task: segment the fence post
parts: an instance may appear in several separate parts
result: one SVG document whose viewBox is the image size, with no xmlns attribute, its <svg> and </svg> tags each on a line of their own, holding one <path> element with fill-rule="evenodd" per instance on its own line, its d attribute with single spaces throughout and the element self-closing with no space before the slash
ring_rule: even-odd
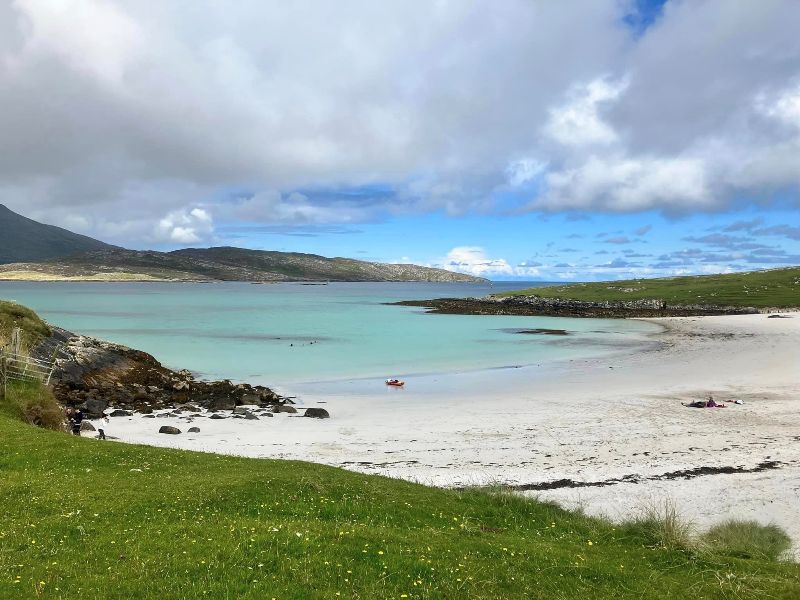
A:
<svg viewBox="0 0 800 600">
<path fill-rule="evenodd" d="M 4 351 L 0 350 L 0 379 L 2 379 L 2 398 L 5 399 L 7 391 L 6 388 L 7 377 L 6 376 L 6 357 Z"/>
<path fill-rule="evenodd" d="M 15 327 L 12 332 L 11 341 L 11 353 L 18 355 L 20 354 L 21 346 L 21 328 Z"/>
</svg>

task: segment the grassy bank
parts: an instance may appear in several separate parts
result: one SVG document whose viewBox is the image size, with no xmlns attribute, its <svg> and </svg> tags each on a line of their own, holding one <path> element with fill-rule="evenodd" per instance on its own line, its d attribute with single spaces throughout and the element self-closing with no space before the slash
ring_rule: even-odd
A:
<svg viewBox="0 0 800 600">
<path fill-rule="evenodd" d="M 104 442 L 41 430 L 0 415 L 0 496 L 5 514 L 0 522 L 0 597 L 7 598 L 433 598 L 796 598 L 800 592 L 800 567 L 762 557 L 745 558 L 732 541 L 691 550 L 651 519 L 623 527 L 510 495 L 448 491 L 306 463 L 248 459 Z"/>
<path fill-rule="evenodd" d="M 23 341 L 27 344 L 31 345 L 40 341 L 44 338 L 50 335 L 50 329 L 46 323 L 32 310 L 15 302 L 0 300 L 0 348 L 8 342 L 11 331 L 14 327 L 20 327 L 23 335 Z"/>
<path fill-rule="evenodd" d="M 652 299 L 661 299 L 671 304 L 708 304 L 732 306 L 750 306 L 758 308 L 775 307 L 800 307 L 800 267 L 743 273 L 651 279 L 639 279 L 609 282 L 582 283 L 529 289 L 501 294 L 505 296 L 520 295 L 537 295 L 548 298 L 560 298 L 584 301 L 614 301 Z"/>
</svg>

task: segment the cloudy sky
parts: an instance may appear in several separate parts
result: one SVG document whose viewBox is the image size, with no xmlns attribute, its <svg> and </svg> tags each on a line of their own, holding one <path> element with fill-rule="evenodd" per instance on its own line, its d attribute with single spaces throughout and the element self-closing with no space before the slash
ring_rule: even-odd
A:
<svg viewBox="0 0 800 600">
<path fill-rule="evenodd" d="M 800 263 L 800 3 L 794 0 L 501 0 L 494 2 L 459 0 L 298 0 L 290 2 L 187 0 L 0 0 L 0 202 L 22 214 L 128 247 L 164 249 L 222 244 L 434 265 L 502 279 L 592 279 L 765 268 Z"/>
</svg>

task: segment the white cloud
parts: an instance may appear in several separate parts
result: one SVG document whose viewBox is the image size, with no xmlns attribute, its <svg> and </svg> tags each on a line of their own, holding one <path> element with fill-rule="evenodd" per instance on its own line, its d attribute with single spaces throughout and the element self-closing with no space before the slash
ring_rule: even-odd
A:
<svg viewBox="0 0 800 600">
<path fill-rule="evenodd" d="M 624 212 L 639 211 L 663 208 L 692 210 L 712 207 L 715 198 L 710 191 L 703 161 L 692 158 L 648 158 L 604 157 L 591 156 L 578 167 L 562 171 L 551 172 L 546 177 L 546 193 L 534 203 L 534 207 L 553 210 L 586 210 L 597 209 Z"/>
<path fill-rule="evenodd" d="M 346 200 L 340 200 L 323 205 L 313 204 L 306 195 L 296 192 L 284 195 L 275 190 L 267 190 L 253 195 L 240 201 L 227 211 L 229 216 L 237 220 L 252 221 L 268 224 L 304 225 L 325 224 L 344 224 L 368 220 L 374 213 L 371 206 L 360 206 Z"/>
<path fill-rule="evenodd" d="M 546 162 L 540 161 L 529 157 L 516 160 L 510 163 L 506 170 L 509 185 L 517 187 L 533 181 L 546 170 L 548 165 Z"/>
<path fill-rule="evenodd" d="M 800 129 L 800 85 L 781 90 L 777 95 L 759 94 L 755 103 L 756 108 L 766 115 L 792 127 Z"/>
<path fill-rule="evenodd" d="M 19 0 L 0 4 L 0 200 L 14 209 L 60 217 L 78 209 L 94 235 L 115 232 L 114 242 L 141 245 L 151 238 L 165 216 L 200 202 L 212 208 L 216 220 L 238 218 L 279 223 L 349 223 L 373 219 L 376 215 L 441 211 L 451 215 L 493 211 L 498 192 L 529 190 L 528 210 L 668 211 L 723 210 L 745 195 L 767 206 L 774 191 L 800 187 L 800 92 L 798 86 L 800 2 L 773 0 L 762 2 L 668 2 L 658 22 L 638 38 L 622 21 L 632 2 L 519 0 L 494 3 L 345 0 L 341 3 L 305 0 L 288 3 L 241 2 L 138 2 L 134 0 Z M 377 183 L 395 188 L 398 194 L 368 203 L 291 192 Z M 202 239 L 205 234 L 194 224 L 175 223 L 163 239 Z M 221 198 L 229 190 L 252 189 L 254 198 L 232 209 Z"/>
<path fill-rule="evenodd" d="M 599 112 L 603 104 L 617 100 L 628 85 L 625 79 L 613 82 L 603 78 L 598 78 L 582 86 L 577 86 L 571 90 L 569 100 L 564 104 L 550 109 L 549 118 L 544 128 L 545 133 L 561 144 L 580 146 L 594 144 L 607 144 L 617 141 L 618 137 L 614 129 L 603 120 Z"/>
<path fill-rule="evenodd" d="M 132 66 L 142 48 L 143 34 L 137 22 L 113 3 L 100 0 L 16 0 L 13 4 L 27 25 L 25 43 L 19 55 L 10 57 L 10 65 L 22 71 L 32 62 L 53 58 L 62 61 L 66 67 L 76 70 L 105 83 L 116 85 L 121 84 L 126 71 Z"/>
<path fill-rule="evenodd" d="M 182 211 L 172 211 L 159 221 L 153 232 L 153 241 L 181 244 L 191 244 L 211 240 L 213 233 L 213 219 L 207 211 L 198 207 Z"/>
<path fill-rule="evenodd" d="M 504 258 L 490 258 L 483 247 L 475 246 L 459 246 L 450 250 L 437 266 L 449 270 L 479 276 L 513 275 L 513 268 Z"/>
<path fill-rule="evenodd" d="M 513 268 L 505 258 L 492 258 L 482 246 L 460 246 L 454 248 L 443 258 L 434 262 L 431 266 L 468 274 L 490 278 L 514 277 L 518 278 L 525 277 L 536 277 L 540 275 L 540 263 L 521 263 Z"/>
</svg>

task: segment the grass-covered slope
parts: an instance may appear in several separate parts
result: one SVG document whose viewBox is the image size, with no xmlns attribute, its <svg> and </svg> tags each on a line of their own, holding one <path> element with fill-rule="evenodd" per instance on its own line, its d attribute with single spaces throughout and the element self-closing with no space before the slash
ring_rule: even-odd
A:
<svg viewBox="0 0 800 600">
<path fill-rule="evenodd" d="M 40 430 L 0 416 L 0 497 L 4 506 L 0 527 L 0 598 L 297 598 L 797 598 L 800 593 L 800 572 L 797 565 L 663 546 L 652 527 L 613 525 L 550 506 L 506 495 L 442 490 L 305 463 L 258 460 L 118 444 Z"/>
<path fill-rule="evenodd" d="M 35 312 L 28 308 L 14 302 L 0 300 L 0 348 L 6 343 L 13 327 L 20 327 L 25 342 L 29 345 L 37 343 L 50 334 L 50 328 Z"/>
<path fill-rule="evenodd" d="M 661 299 L 670 304 L 696 304 L 763 307 L 800 307 L 800 267 L 740 273 L 700 276 L 690 276 L 655 279 L 639 279 L 609 282 L 582 283 L 526 289 L 502 295 L 537 295 L 548 298 L 559 298 L 586 301 L 607 301 Z"/>
</svg>

